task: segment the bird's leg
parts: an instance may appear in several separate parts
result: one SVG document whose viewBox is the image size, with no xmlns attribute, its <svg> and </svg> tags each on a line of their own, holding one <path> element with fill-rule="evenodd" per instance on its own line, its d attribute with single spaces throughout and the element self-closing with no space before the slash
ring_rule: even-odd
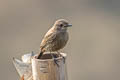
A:
<svg viewBox="0 0 120 80">
<path fill-rule="evenodd" d="M 58 65 L 57 61 L 52 53 L 50 52 L 51 55 L 56 65 L 59 67 L 59 63 Z"/>
<path fill-rule="evenodd" d="M 64 64 L 65 62 L 65 57 L 60 54 L 61 53 L 57 51 L 57 52 L 63 59 Z"/>
</svg>

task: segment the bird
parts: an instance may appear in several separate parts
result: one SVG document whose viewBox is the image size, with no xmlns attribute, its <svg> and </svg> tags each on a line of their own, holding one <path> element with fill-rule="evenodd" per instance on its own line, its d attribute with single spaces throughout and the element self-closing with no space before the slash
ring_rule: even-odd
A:
<svg viewBox="0 0 120 80">
<path fill-rule="evenodd" d="M 57 20 L 56 20 L 54 24 L 48 31 L 43 38 L 41 43 L 40 46 L 40 52 L 37 57 L 37 59 L 40 59 L 44 53 L 45 52 L 49 52 L 47 51 L 52 52 L 58 52 L 59 50 L 64 48 L 68 41 L 69 37 L 69 35 L 67 31 L 68 27 L 71 27 L 73 25 L 71 24 L 66 20 L 64 19 L 59 19 Z"/>
</svg>

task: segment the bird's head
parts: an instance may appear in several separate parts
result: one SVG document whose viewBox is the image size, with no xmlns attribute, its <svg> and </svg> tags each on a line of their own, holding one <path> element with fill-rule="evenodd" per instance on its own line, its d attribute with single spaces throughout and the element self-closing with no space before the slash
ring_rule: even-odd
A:
<svg viewBox="0 0 120 80">
<path fill-rule="evenodd" d="M 72 25 L 73 24 L 69 24 L 67 20 L 63 19 L 60 19 L 56 21 L 53 27 L 54 27 L 54 29 L 61 31 L 66 31 L 68 27 L 71 27 Z"/>
</svg>

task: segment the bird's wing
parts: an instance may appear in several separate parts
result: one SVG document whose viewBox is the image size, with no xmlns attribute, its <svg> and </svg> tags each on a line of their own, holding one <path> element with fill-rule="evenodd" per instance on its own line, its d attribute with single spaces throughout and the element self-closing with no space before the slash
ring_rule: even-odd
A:
<svg viewBox="0 0 120 80">
<path fill-rule="evenodd" d="M 50 44 L 55 41 L 57 36 L 56 37 L 56 32 L 48 32 L 44 37 L 42 41 L 40 46 L 41 50 L 47 46 L 49 44 Z"/>
</svg>

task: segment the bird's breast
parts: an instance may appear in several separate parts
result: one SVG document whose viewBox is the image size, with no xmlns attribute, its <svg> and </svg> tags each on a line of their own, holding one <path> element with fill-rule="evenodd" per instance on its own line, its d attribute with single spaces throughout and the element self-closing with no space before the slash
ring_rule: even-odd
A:
<svg viewBox="0 0 120 80">
<path fill-rule="evenodd" d="M 65 47 L 63 46 L 65 46 L 67 42 L 69 37 L 68 38 L 68 33 L 66 32 L 61 32 L 60 34 L 59 32 L 56 36 L 56 40 L 53 48 L 55 49 L 52 51 L 56 51 L 61 49 Z"/>
</svg>

